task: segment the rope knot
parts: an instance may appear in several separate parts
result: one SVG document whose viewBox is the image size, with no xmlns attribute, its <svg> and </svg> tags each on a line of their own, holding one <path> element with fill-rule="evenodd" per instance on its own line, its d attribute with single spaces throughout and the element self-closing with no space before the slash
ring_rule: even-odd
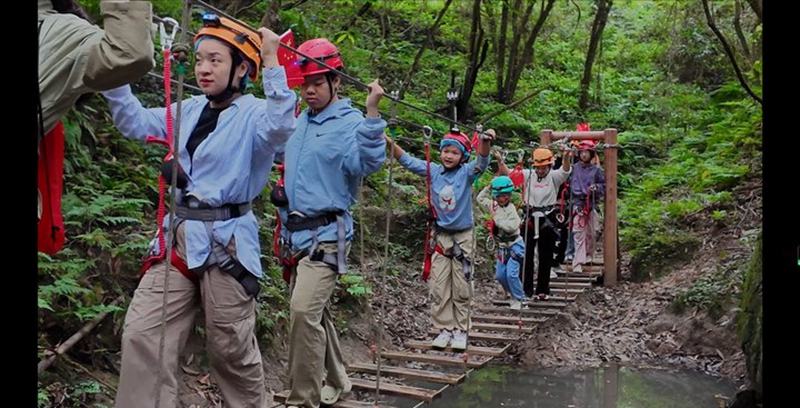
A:
<svg viewBox="0 0 800 408">
<path fill-rule="evenodd" d="M 192 48 L 188 44 L 184 43 L 176 43 L 171 48 L 171 52 L 173 57 L 177 62 L 181 64 L 185 63 L 189 61 L 189 57 L 192 52 Z"/>
</svg>

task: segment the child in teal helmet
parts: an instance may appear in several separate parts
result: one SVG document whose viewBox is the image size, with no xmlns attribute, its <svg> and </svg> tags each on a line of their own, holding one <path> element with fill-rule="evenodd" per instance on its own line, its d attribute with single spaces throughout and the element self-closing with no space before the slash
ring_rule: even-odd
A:
<svg viewBox="0 0 800 408">
<path fill-rule="evenodd" d="M 523 291 L 520 276 L 520 270 L 525 251 L 524 242 L 519 229 L 521 222 L 516 206 L 511 201 L 511 195 L 514 190 L 514 184 L 510 177 L 503 175 L 499 175 L 492 180 L 491 185 L 483 189 L 478 196 L 478 201 L 481 206 L 492 214 L 493 226 L 493 235 L 498 244 L 495 279 L 501 284 L 505 291 L 511 293 L 511 310 L 520 310 L 527 300 Z M 489 189 L 493 198 L 489 198 Z"/>
</svg>

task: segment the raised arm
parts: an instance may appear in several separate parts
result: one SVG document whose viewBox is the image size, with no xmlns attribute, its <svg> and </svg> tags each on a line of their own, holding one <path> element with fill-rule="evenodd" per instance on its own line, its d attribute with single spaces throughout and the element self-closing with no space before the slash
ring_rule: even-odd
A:
<svg viewBox="0 0 800 408">
<path fill-rule="evenodd" d="M 257 128 L 259 141 L 277 151 L 282 151 L 285 144 L 296 129 L 296 121 L 294 114 L 297 95 L 288 88 L 285 70 L 278 64 L 277 53 L 279 41 L 279 36 L 267 28 L 261 27 L 258 31 L 262 38 L 262 44 L 261 55 L 264 67 L 262 76 L 263 88 L 266 100 L 261 106 Z"/>
<path fill-rule="evenodd" d="M 386 141 L 384 137 L 387 122 L 381 119 L 377 108 L 380 100 L 385 93 L 376 78 L 369 86 L 369 94 L 366 101 L 367 111 L 366 118 L 360 121 L 355 129 L 355 138 L 356 144 L 345 159 L 345 170 L 352 176 L 365 177 L 379 170 L 386 159 Z"/>
</svg>

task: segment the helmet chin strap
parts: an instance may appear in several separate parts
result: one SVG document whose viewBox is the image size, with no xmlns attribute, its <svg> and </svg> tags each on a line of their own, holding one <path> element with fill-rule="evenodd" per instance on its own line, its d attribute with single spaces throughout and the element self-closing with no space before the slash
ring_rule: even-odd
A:
<svg viewBox="0 0 800 408">
<path fill-rule="evenodd" d="M 331 96 L 330 97 L 328 101 L 324 106 L 319 109 L 312 109 L 312 114 L 317 114 L 322 111 L 329 106 L 335 97 L 337 96 L 338 90 L 333 88 L 331 77 L 332 76 L 326 75 L 326 80 L 329 86 Z"/>
<path fill-rule="evenodd" d="M 235 93 L 240 93 L 243 91 L 237 86 L 233 86 L 233 81 L 236 69 L 236 68 L 242 61 L 238 58 L 234 57 L 227 85 L 225 89 L 220 93 L 216 95 L 212 95 L 206 94 L 206 98 L 210 101 L 216 103 L 222 103 L 227 101 L 231 99 Z"/>
</svg>

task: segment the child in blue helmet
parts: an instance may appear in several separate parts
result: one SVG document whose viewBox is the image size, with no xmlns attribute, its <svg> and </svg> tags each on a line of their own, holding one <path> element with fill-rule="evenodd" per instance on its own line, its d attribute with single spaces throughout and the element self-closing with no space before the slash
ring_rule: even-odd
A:
<svg viewBox="0 0 800 408">
<path fill-rule="evenodd" d="M 520 233 L 521 220 L 516 207 L 511 201 L 511 195 L 514 190 L 514 184 L 510 177 L 503 175 L 499 175 L 492 180 L 491 185 L 484 188 L 477 197 L 480 205 L 492 214 L 493 226 L 493 235 L 498 245 L 495 279 L 501 284 L 505 291 L 511 293 L 511 310 L 520 310 L 527 300 L 523 291 L 520 276 L 520 269 L 525 252 L 524 241 Z M 493 200 L 488 196 L 491 188 L 491 193 Z"/>
<path fill-rule="evenodd" d="M 495 136 L 494 130 L 490 129 L 482 134 L 477 160 L 468 162 L 472 145 L 465 134 L 455 129 L 446 134 L 440 144 L 442 164 L 430 163 L 430 200 L 436 216 L 435 230 L 430 241 L 435 242 L 435 251 L 431 256 L 430 280 L 431 311 L 433 326 L 441 332 L 431 345 L 437 348 L 445 348 L 449 345 L 454 350 L 465 350 L 467 341 L 468 311 L 472 263 L 473 227 L 471 184 L 487 169 L 491 144 Z M 425 178 L 428 173 L 428 163 L 424 160 L 413 158 L 395 143 L 393 153 L 401 165 L 417 175 Z M 387 135 L 387 142 L 393 143 Z M 423 274 L 423 280 L 428 278 Z"/>
</svg>

